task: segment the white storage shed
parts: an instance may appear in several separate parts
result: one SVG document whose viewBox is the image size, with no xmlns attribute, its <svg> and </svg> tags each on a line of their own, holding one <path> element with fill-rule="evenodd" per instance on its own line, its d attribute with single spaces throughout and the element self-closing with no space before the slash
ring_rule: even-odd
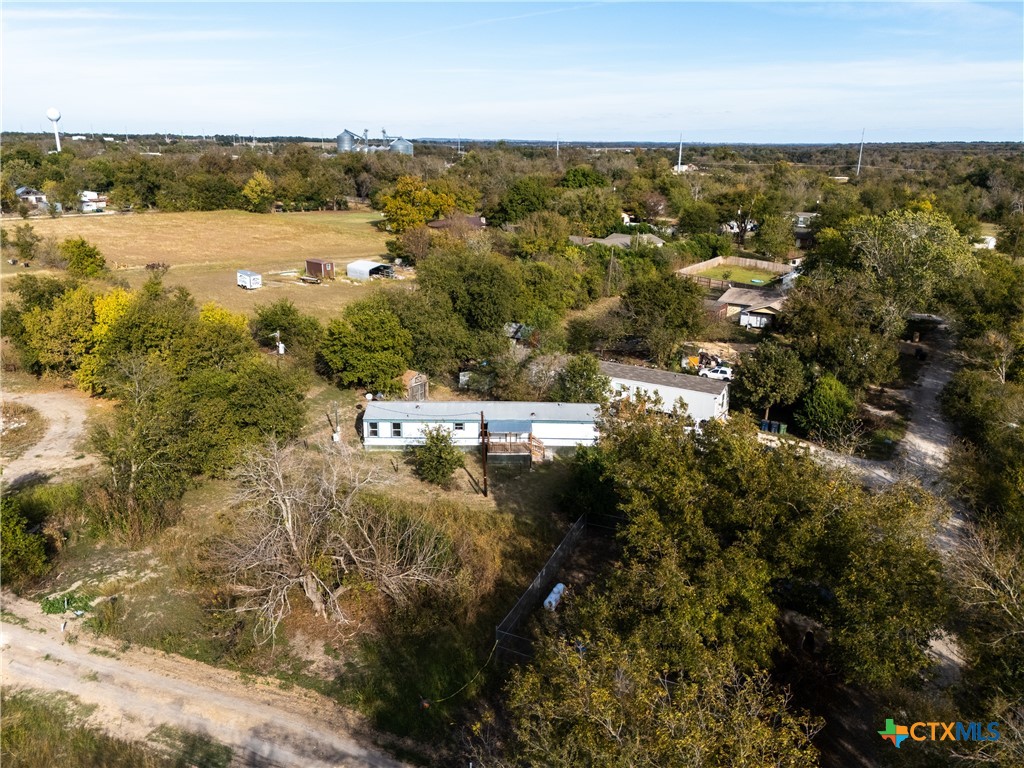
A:
<svg viewBox="0 0 1024 768">
<path fill-rule="evenodd" d="M 612 393 L 620 396 L 625 394 L 634 395 L 642 392 L 650 396 L 657 394 L 662 400 L 661 410 L 669 414 L 676 402 L 681 399 L 686 406 L 687 413 L 697 425 L 711 419 L 724 419 L 728 417 L 728 383 L 697 376 L 601 361 L 600 372 L 610 378 Z"/>
<path fill-rule="evenodd" d="M 238 286 L 248 290 L 256 289 L 262 287 L 262 278 L 261 274 L 248 270 L 238 270 L 236 274 L 236 281 Z"/>
<path fill-rule="evenodd" d="M 468 401 L 377 401 L 369 403 L 363 415 L 362 431 L 364 447 L 368 449 L 398 449 L 422 445 L 425 439 L 424 428 L 443 426 L 451 431 L 455 445 L 464 449 L 477 448 L 481 442 L 481 412 L 484 424 L 490 433 L 514 434 L 525 441 L 529 437 L 541 441 L 546 448 L 560 448 L 595 444 L 598 434 L 595 423 L 599 410 L 598 404 L 534 402 Z"/>
<path fill-rule="evenodd" d="M 393 275 L 393 269 L 391 265 L 383 263 L 367 260 L 357 260 L 347 264 L 347 276 L 352 279 L 359 280 L 368 280 L 375 276 L 390 277 Z"/>
</svg>

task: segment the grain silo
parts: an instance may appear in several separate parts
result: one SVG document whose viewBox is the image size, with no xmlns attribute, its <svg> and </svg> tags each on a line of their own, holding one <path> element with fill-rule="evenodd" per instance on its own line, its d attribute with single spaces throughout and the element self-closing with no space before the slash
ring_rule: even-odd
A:
<svg viewBox="0 0 1024 768">
<path fill-rule="evenodd" d="M 398 138 L 391 143 L 388 148 L 388 151 L 411 156 L 414 154 L 413 143 L 403 138 Z"/>
<path fill-rule="evenodd" d="M 337 148 L 338 152 L 349 153 L 354 151 L 355 142 L 358 137 L 347 129 L 337 136 Z"/>
</svg>

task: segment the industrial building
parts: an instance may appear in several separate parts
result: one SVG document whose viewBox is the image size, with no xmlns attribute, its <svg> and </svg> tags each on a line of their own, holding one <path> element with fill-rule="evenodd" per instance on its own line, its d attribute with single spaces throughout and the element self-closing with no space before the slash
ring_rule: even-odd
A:
<svg viewBox="0 0 1024 768">
<path fill-rule="evenodd" d="M 415 153 L 412 142 L 401 137 L 394 137 L 387 134 L 386 130 L 382 129 L 382 139 L 371 139 L 366 129 L 362 136 L 345 129 L 337 138 L 337 152 L 342 153 L 351 153 L 355 152 L 370 153 L 384 151 L 411 156 Z"/>
</svg>

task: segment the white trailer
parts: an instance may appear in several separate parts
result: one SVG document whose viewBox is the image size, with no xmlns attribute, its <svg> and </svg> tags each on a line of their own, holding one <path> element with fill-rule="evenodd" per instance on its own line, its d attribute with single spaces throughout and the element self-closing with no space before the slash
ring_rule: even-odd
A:
<svg viewBox="0 0 1024 768">
<path fill-rule="evenodd" d="M 256 289 L 262 287 L 262 278 L 261 274 L 248 270 L 237 270 L 236 277 L 238 286 L 248 290 Z"/>
</svg>

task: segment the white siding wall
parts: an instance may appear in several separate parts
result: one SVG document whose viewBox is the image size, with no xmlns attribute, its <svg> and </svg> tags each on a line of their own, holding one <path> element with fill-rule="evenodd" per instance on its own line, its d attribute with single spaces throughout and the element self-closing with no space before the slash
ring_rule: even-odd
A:
<svg viewBox="0 0 1024 768">
<path fill-rule="evenodd" d="M 662 410 L 667 413 L 671 412 L 673 406 L 678 399 L 682 398 L 687 407 L 687 413 L 697 423 L 707 420 L 726 417 L 728 410 L 728 387 L 718 397 L 712 394 L 661 385 L 649 384 L 615 378 L 611 378 L 611 387 L 614 392 L 624 391 L 634 395 L 643 392 L 649 395 L 658 394 L 662 400 Z"/>
<path fill-rule="evenodd" d="M 421 445 L 424 440 L 424 430 L 428 427 L 442 425 L 451 431 L 456 445 L 465 449 L 478 448 L 480 441 L 480 424 L 478 419 L 457 423 L 464 424 L 464 429 L 460 431 L 454 429 L 456 421 L 364 421 L 363 426 L 364 448 L 386 448 L 390 449 Z M 597 433 L 595 425 L 591 422 L 533 422 L 533 436 L 544 443 L 545 447 L 571 447 L 578 444 L 591 445 L 596 441 Z M 392 432 L 392 424 L 401 424 L 402 437 L 393 437 Z M 377 436 L 371 436 L 371 423 L 377 423 Z"/>
<path fill-rule="evenodd" d="M 533 422 L 533 435 L 543 443 L 545 447 L 571 447 L 579 444 L 593 445 L 597 438 L 597 429 L 593 422 Z"/>
</svg>

